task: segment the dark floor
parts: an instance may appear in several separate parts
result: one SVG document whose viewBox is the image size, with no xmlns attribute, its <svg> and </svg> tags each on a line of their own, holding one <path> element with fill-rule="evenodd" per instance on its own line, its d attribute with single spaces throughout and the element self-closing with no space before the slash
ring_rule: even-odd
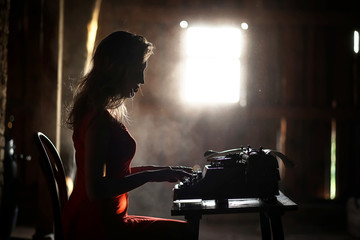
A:
<svg viewBox="0 0 360 240">
<path fill-rule="evenodd" d="M 284 229 L 285 239 L 290 240 L 298 240 L 302 239 L 311 240 L 353 240 L 360 239 L 360 236 L 356 237 L 350 234 L 349 235 L 346 208 L 342 206 L 321 204 L 319 205 L 311 205 L 299 206 L 298 211 L 286 212 L 282 219 Z M 258 216 L 258 214 L 248 213 L 242 214 L 223 215 L 209 216 L 203 216 L 200 225 L 199 240 L 233 240 L 237 239 L 252 240 L 261 239 L 261 235 Z M 30 239 L 35 232 L 33 228 L 17 226 L 12 235 L 14 240 Z M 360 233 L 360 224 L 359 226 L 359 231 Z M 360 216 L 358 218 L 360 222 Z"/>
</svg>

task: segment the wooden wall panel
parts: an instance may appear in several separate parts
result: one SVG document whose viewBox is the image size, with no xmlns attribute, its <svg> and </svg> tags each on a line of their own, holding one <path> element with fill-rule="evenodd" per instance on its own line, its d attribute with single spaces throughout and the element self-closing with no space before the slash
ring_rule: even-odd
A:
<svg viewBox="0 0 360 240">
<path fill-rule="evenodd" d="M 332 31 L 332 36 L 329 40 L 332 44 L 329 50 L 332 63 L 332 68 L 329 68 L 333 85 L 332 84 L 333 99 L 336 103 L 337 107 L 344 108 L 353 106 L 354 101 L 353 90 L 352 90 L 354 86 L 353 81 L 353 39 L 353 29 L 347 28 L 334 28 Z"/>
<path fill-rule="evenodd" d="M 330 107 L 332 99 L 331 98 L 331 85 L 328 79 L 328 66 L 328 53 L 329 45 L 328 40 L 331 36 L 331 33 L 327 29 L 327 27 L 319 26 L 312 26 L 310 31 L 314 32 L 314 34 L 307 37 L 306 40 L 308 43 L 313 42 L 314 46 L 309 52 L 305 61 L 309 61 L 309 62 L 314 64 L 312 68 L 308 68 L 307 74 L 314 77 L 308 79 L 308 89 L 313 89 L 315 90 L 307 93 L 308 98 L 310 98 L 313 100 L 308 102 L 307 106 L 314 106 L 324 108 Z"/>
<path fill-rule="evenodd" d="M 283 27 L 281 32 L 282 36 L 281 49 L 282 53 L 281 58 L 283 66 L 282 74 L 283 84 L 283 105 L 290 106 L 301 106 L 303 102 L 305 88 L 304 83 L 304 74 L 305 76 L 304 67 L 304 56 L 305 58 L 304 47 L 303 29 L 300 25 L 296 27 L 290 26 Z"/>
<path fill-rule="evenodd" d="M 283 105 L 291 108 L 293 106 L 301 106 L 304 110 L 297 119 L 287 119 L 286 146 L 286 154 L 292 158 L 297 166 L 295 169 L 288 170 L 285 179 L 285 185 L 286 191 L 294 195 L 297 200 L 304 201 L 326 198 L 329 196 L 330 143 L 331 125 L 331 119 L 316 119 L 308 118 L 306 109 L 316 106 L 321 107 L 327 107 L 328 97 L 329 94 L 325 76 L 327 67 L 324 54 L 327 52 L 326 46 L 318 43 L 327 38 L 327 32 L 320 34 L 315 28 L 300 26 L 284 28 L 282 36 L 282 54 L 284 66 L 283 75 Z"/>
<path fill-rule="evenodd" d="M 281 60 L 279 54 L 279 30 L 277 26 L 256 25 L 252 27 L 252 31 L 245 32 L 247 39 L 247 61 L 246 59 L 247 65 L 246 74 L 248 103 L 249 107 L 258 106 L 263 106 L 265 107 L 277 105 L 281 99 L 281 71 L 283 66 L 280 64 Z"/>
<path fill-rule="evenodd" d="M 358 151 L 360 144 L 359 135 L 360 131 L 359 119 L 355 120 L 343 120 L 337 122 L 337 146 L 336 150 L 337 156 L 337 194 L 340 198 L 351 197 L 360 197 L 360 180 L 359 176 L 360 162 L 360 155 Z"/>
<path fill-rule="evenodd" d="M 323 199 L 328 197 L 328 191 L 330 156 L 330 123 L 327 121 L 316 121 L 310 120 L 304 121 L 298 120 L 288 121 L 286 149 L 287 155 L 292 157 L 296 165 L 294 169 L 288 169 L 285 180 L 286 184 L 286 191 L 300 201 L 309 201 L 317 199 Z"/>
</svg>

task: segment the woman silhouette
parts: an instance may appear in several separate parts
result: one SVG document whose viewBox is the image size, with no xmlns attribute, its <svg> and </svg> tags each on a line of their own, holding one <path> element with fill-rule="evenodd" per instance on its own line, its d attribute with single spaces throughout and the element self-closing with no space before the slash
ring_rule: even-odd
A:
<svg viewBox="0 0 360 240">
<path fill-rule="evenodd" d="M 152 53 L 154 47 L 144 37 L 123 31 L 118 31 L 111 34 L 101 41 L 97 48 L 93 57 L 92 68 L 89 72 L 80 82 L 76 90 L 74 100 L 68 116 L 67 123 L 73 131 L 73 140 L 76 153 L 77 174 L 73 191 L 63 213 L 64 234 L 66 239 L 142 239 L 151 238 L 158 239 L 187 239 L 188 233 L 188 224 L 183 221 L 150 217 L 128 215 L 128 192 L 143 185 L 148 182 L 175 182 L 191 175 L 191 169 L 186 167 L 164 167 L 150 166 L 130 167 L 136 148 L 136 143 L 125 126 L 126 110 L 124 103 L 127 98 L 132 98 L 144 82 L 144 72 L 148 59 Z"/>
</svg>

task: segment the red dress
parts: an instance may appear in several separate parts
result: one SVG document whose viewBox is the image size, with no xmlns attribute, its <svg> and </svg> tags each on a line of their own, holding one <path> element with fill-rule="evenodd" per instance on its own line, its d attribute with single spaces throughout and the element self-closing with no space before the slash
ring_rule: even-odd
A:
<svg viewBox="0 0 360 240">
<path fill-rule="evenodd" d="M 85 135 L 95 115 L 88 113 L 79 126 L 74 128 L 73 139 L 76 152 L 75 155 L 77 167 L 77 174 L 74 189 L 67 204 L 64 209 L 62 217 L 65 239 L 138 239 L 152 238 L 157 239 L 186 239 L 187 226 L 186 222 L 168 219 L 149 217 L 128 215 L 127 211 L 129 202 L 128 193 L 123 194 L 101 201 L 91 201 L 86 194 L 85 182 L 84 163 L 85 159 L 84 154 L 84 143 Z M 122 177 L 131 174 L 131 170 L 130 165 L 135 153 L 136 147 L 136 143 L 124 125 L 118 122 L 105 110 L 102 114 L 95 116 L 104 118 L 107 124 L 105 131 L 109 131 L 110 135 L 110 142 L 108 147 L 109 157 L 107 164 L 107 177 Z"/>
</svg>

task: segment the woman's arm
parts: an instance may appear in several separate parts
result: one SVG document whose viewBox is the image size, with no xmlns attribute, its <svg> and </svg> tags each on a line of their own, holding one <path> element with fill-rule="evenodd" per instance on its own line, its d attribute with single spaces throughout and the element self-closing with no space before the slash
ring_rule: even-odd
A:
<svg viewBox="0 0 360 240">
<path fill-rule="evenodd" d="M 134 174 L 132 173 L 137 173 L 145 171 L 149 171 L 156 170 L 165 169 L 166 167 L 157 166 L 151 165 L 147 165 L 149 166 L 136 166 L 131 168 L 131 173 Z"/>
<path fill-rule="evenodd" d="M 131 168 L 131 173 L 138 173 L 144 171 L 146 171 L 161 170 L 170 168 L 174 170 L 182 170 L 189 173 L 193 173 L 193 169 L 191 167 L 181 166 L 161 166 L 150 165 L 146 166 L 136 166 Z"/>
<path fill-rule="evenodd" d="M 85 137 L 85 181 L 87 194 L 91 200 L 99 200 L 108 198 L 125 193 L 143 185 L 148 182 L 164 182 L 162 181 L 174 182 L 181 180 L 185 177 L 192 175 L 184 171 L 171 168 L 168 167 L 164 168 L 155 167 L 143 168 L 143 171 L 136 172 L 123 178 L 110 178 L 103 175 L 105 162 L 108 157 L 109 131 L 112 129 L 108 129 L 105 121 L 100 117 L 95 119 L 91 126 L 89 128 Z"/>
</svg>

